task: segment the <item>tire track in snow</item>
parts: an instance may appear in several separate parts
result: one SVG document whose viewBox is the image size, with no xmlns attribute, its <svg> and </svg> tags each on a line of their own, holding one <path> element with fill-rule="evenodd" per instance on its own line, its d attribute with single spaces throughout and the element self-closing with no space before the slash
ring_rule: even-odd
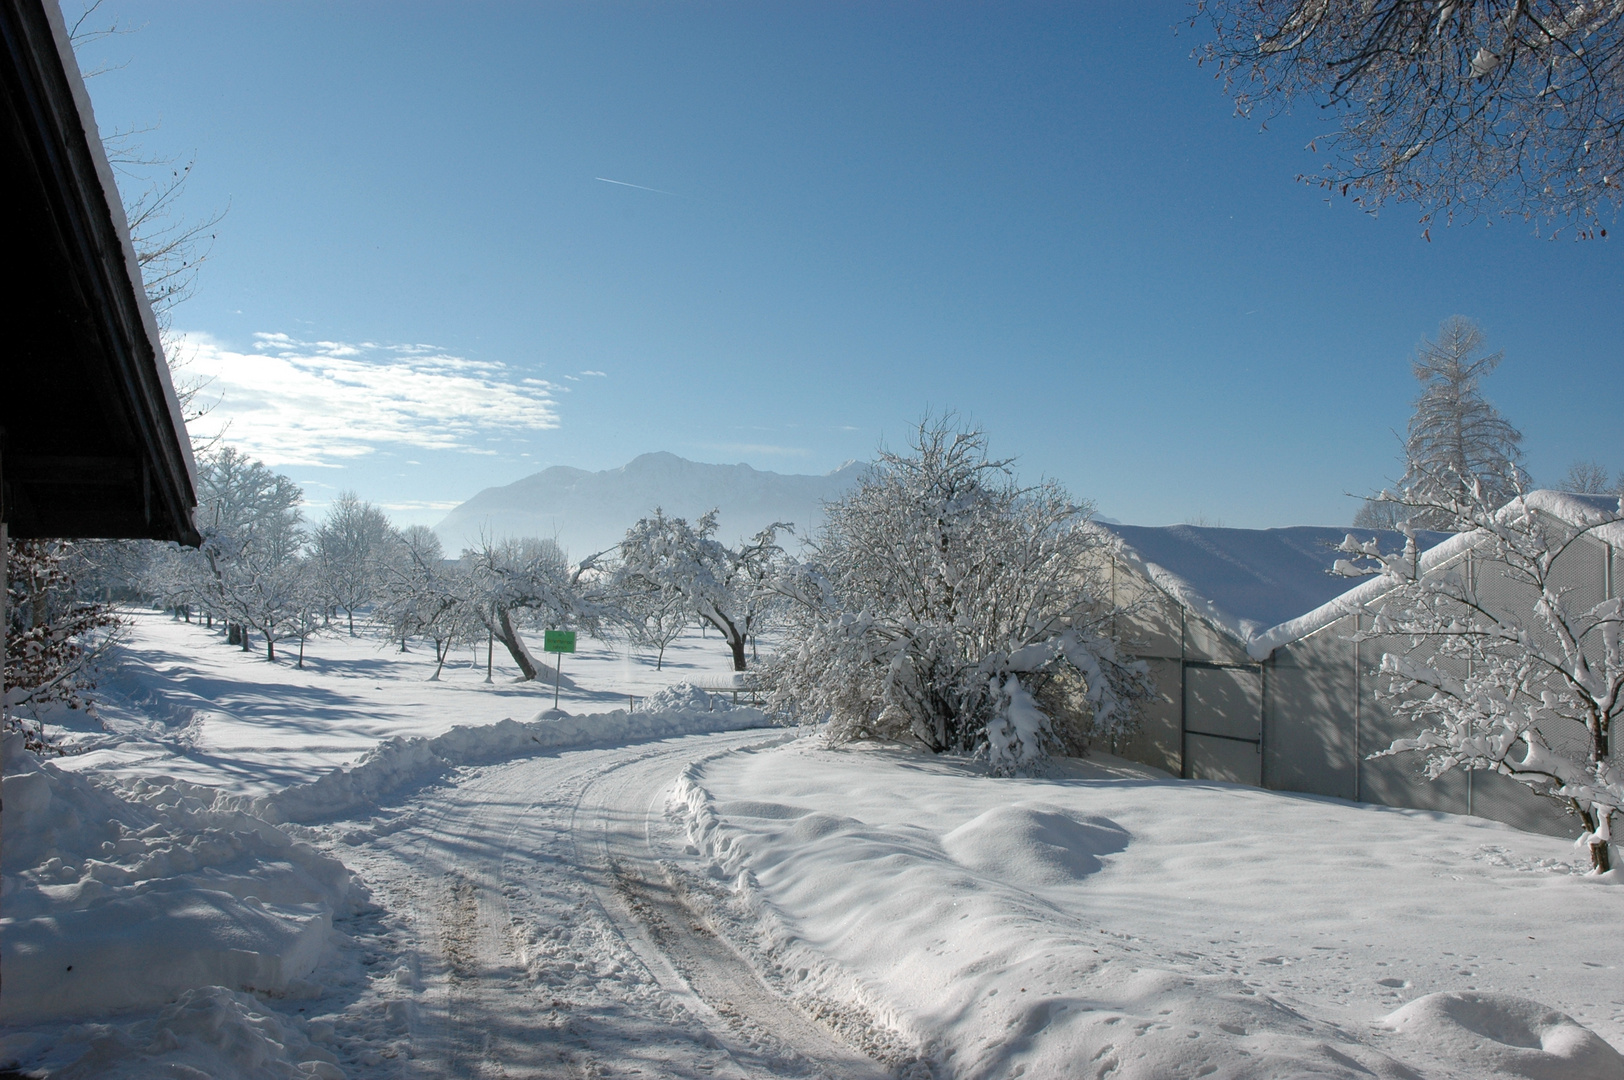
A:
<svg viewBox="0 0 1624 1080">
<path fill-rule="evenodd" d="M 413 1028 L 411 1060 L 389 1076 L 533 1079 L 623 1076 L 857 1078 L 889 1076 L 890 1072 L 848 1047 L 760 980 L 754 969 L 693 911 L 650 849 L 650 824 L 663 819 L 665 793 L 684 763 L 725 747 L 760 741 L 758 732 L 569 751 L 467 770 L 413 798 L 404 820 L 350 830 L 351 857 L 388 881 L 422 953 L 437 960 L 416 1003 L 423 1017 Z"/>
<path fill-rule="evenodd" d="M 678 767 L 695 755 L 691 752 L 617 762 L 599 774 L 582 791 L 571 826 L 580 863 L 599 870 L 598 892 L 605 911 L 618 918 L 636 948 L 640 943 L 649 969 L 674 994 L 696 997 L 719 1024 L 717 1034 L 741 1066 L 773 1075 L 806 1075 L 855 1080 L 889 1077 L 893 1073 L 848 1045 L 766 984 L 752 966 L 687 901 L 683 890 L 659 859 L 653 835 L 663 822 L 663 808 Z"/>
</svg>

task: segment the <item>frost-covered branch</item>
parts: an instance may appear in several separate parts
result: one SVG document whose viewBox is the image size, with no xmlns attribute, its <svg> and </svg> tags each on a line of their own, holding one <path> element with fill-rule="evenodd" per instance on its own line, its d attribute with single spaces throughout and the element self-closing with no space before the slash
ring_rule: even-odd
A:
<svg viewBox="0 0 1624 1080">
<path fill-rule="evenodd" d="M 1359 639 L 1385 643 L 1380 669 L 1387 682 L 1380 694 L 1395 714 L 1416 724 L 1418 735 L 1395 741 L 1383 754 L 1423 752 L 1431 777 L 1457 769 L 1494 769 L 1563 804 L 1580 819 L 1596 871 L 1610 868 L 1611 821 L 1624 809 L 1624 774 L 1612 754 L 1612 732 L 1624 705 L 1624 599 L 1586 597 L 1565 570 L 1587 554 L 1610 559 L 1612 548 L 1597 542 L 1597 533 L 1624 523 L 1624 504 L 1519 491 L 1509 502 L 1497 506 L 1476 479 L 1461 486 L 1441 485 L 1429 496 L 1383 494 L 1383 499 L 1435 515 L 1447 515 L 1466 537 L 1464 555 L 1430 567 L 1416 554 L 1413 532 L 1403 552 L 1382 553 L 1374 542 L 1347 536 L 1337 570 L 1348 575 L 1377 574 L 1392 586 Z M 1393 651 L 1393 639 L 1408 643 L 1408 652 Z"/>
</svg>

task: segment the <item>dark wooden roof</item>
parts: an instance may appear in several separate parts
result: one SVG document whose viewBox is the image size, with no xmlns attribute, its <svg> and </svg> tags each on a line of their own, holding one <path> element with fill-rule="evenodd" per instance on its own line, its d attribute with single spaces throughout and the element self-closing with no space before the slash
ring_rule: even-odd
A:
<svg viewBox="0 0 1624 1080">
<path fill-rule="evenodd" d="M 103 153 L 82 81 L 54 0 L 0 0 L 0 206 L 5 207 L 5 252 L 12 283 L 0 289 L 0 380 L 0 477 L 3 481 L 3 515 L 11 537 L 139 538 L 199 542 L 191 514 L 196 502 L 190 449 L 139 274 L 112 173 Z"/>
</svg>

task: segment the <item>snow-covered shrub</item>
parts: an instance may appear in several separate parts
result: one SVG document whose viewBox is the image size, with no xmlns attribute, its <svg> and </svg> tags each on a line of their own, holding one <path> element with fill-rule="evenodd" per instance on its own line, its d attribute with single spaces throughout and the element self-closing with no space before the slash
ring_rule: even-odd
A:
<svg viewBox="0 0 1624 1080">
<path fill-rule="evenodd" d="M 1094 585 L 1102 537 L 1086 527 L 1089 510 L 1052 482 L 1021 488 L 1004 461 L 988 460 L 984 434 L 930 419 L 919 425 L 909 455 L 882 451 L 878 463 L 847 496 L 831 504 L 807 565 L 779 586 L 794 597 L 786 644 L 765 670 L 774 708 L 806 721 L 827 721 L 831 740 L 913 738 L 936 752 L 985 753 L 996 773 L 1032 771 L 1057 746 L 1057 732 L 1036 698 L 1061 670 L 1079 675 L 1086 705 L 1099 732 L 1125 731 L 1147 684 L 1144 666 L 1121 658 L 1110 633 L 1113 611 Z"/>
<path fill-rule="evenodd" d="M 95 659 L 120 624 L 109 606 L 84 599 L 76 579 L 75 544 L 63 541 L 24 540 L 7 542 L 7 618 L 5 633 L 4 700 L 7 718 L 14 718 L 17 709 L 61 702 L 74 709 L 93 708 L 87 694 L 93 684 Z M 38 733 L 30 734 L 31 746 L 41 747 Z"/>
<path fill-rule="evenodd" d="M 1430 494 L 1381 496 L 1411 517 L 1450 521 L 1464 535 L 1470 554 L 1450 566 L 1426 568 L 1412 538 L 1401 553 L 1382 554 L 1375 543 L 1347 536 L 1337 570 L 1345 575 L 1382 574 L 1393 586 L 1361 640 L 1375 640 L 1385 648 L 1379 664 L 1387 683 L 1378 693 L 1395 715 L 1415 723 L 1417 735 L 1396 740 L 1380 754 L 1422 753 L 1431 778 L 1458 769 L 1493 769 L 1562 804 L 1581 821 L 1596 873 L 1610 869 L 1612 828 L 1624 807 L 1624 766 L 1609 752 L 1614 725 L 1624 710 L 1624 599 L 1591 597 L 1566 579 L 1567 556 L 1599 532 L 1615 543 L 1624 531 L 1624 503 L 1545 492 L 1521 493 L 1502 506 L 1487 486 L 1470 477 L 1460 486 L 1441 485 Z"/>
</svg>

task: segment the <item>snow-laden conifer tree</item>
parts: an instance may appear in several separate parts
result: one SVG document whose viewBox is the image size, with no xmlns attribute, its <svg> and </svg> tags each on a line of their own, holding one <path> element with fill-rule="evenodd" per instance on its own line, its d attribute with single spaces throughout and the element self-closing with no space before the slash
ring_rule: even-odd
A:
<svg viewBox="0 0 1624 1080">
<path fill-rule="evenodd" d="M 1423 387 L 1409 424 L 1405 445 L 1407 471 L 1400 486 L 1422 517 L 1411 522 L 1417 528 L 1450 528 L 1449 512 L 1433 504 L 1452 505 L 1480 489 L 1481 497 L 1497 507 L 1518 493 L 1521 434 L 1483 396 L 1480 382 L 1502 362 L 1503 351 L 1480 356 L 1484 339 L 1479 327 L 1458 315 L 1442 322 L 1436 341 L 1423 340 L 1411 370 Z"/>
<path fill-rule="evenodd" d="M 1497 507 L 1514 496 L 1524 480 L 1519 467 L 1521 434 L 1483 395 L 1481 383 L 1503 360 L 1503 351 L 1480 356 L 1484 341 L 1481 330 L 1469 320 L 1456 315 L 1442 322 L 1436 340 L 1423 339 L 1411 368 L 1421 387 L 1404 441 L 1405 473 L 1398 483 L 1399 499 L 1369 498 L 1353 520 L 1357 528 L 1397 528 L 1401 511 L 1421 515 L 1409 522 L 1414 528 L 1451 530 L 1447 512 L 1432 505 L 1464 498 L 1474 481 L 1480 485 L 1487 499 Z"/>
<path fill-rule="evenodd" d="M 1113 612 L 1098 587 L 1106 540 L 1086 523 L 1090 511 L 1053 482 L 1022 488 L 1011 474 L 1010 462 L 988 459 L 984 434 L 943 418 L 922 422 L 907 454 L 882 450 L 877 463 L 849 494 L 829 506 L 805 568 L 778 583 L 792 598 L 785 644 L 766 667 L 774 706 L 808 722 L 827 720 L 830 739 L 914 738 L 936 752 L 985 753 L 996 773 L 1031 772 L 1052 751 L 1056 734 L 1035 696 L 1055 671 L 1067 665 L 1083 678 L 1097 733 L 1127 731 L 1147 684 L 1144 666 L 1120 656 L 1110 631 Z"/>
<path fill-rule="evenodd" d="M 1337 571 L 1346 575 L 1381 574 L 1393 588 L 1380 602 L 1370 628 L 1357 637 L 1384 645 L 1379 667 L 1387 682 L 1378 695 L 1397 716 L 1415 723 L 1416 735 L 1395 740 L 1382 754 L 1423 753 L 1432 778 L 1457 769 L 1493 769 L 1560 803 L 1578 818 L 1597 873 L 1613 866 L 1609 845 L 1624 802 L 1624 767 L 1611 751 L 1614 727 L 1624 708 L 1624 601 L 1591 592 L 1599 582 L 1575 582 L 1567 570 L 1585 542 L 1605 530 L 1614 543 L 1624 531 L 1624 502 L 1517 490 L 1504 505 L 1495 501 L 1500 488 L 1471 476 L 1462 486 L 1440 485 L 1428 496 L 1382 496 L 1402 507 L 1408 519 L 1446 520 L 1470 548 L 1466 557 L 1427 573 L 1412 538 L 1401 553 L 1383 555 L 1374 540 L 1345 539 Z"/>
<path fill-rule="evenodd" d="M 681 517 L 668 517 L 658 507 L 653 516 L 641 519 L 625 535 L 611 580 L 614 590 L 633 597 L 642 592 L 681 595 L 693 617 L 719 630 L 732 656 L 735 671 L 747 670 L 747 646 L 778 599 L 773 583 L 779 575 L 784 553 L 776 541 L 777 534 L 792 526 L 777 522 L 734 549 L 716 539 L 717 511 L 706 512 L 693 526 Z"/>
</svg>

